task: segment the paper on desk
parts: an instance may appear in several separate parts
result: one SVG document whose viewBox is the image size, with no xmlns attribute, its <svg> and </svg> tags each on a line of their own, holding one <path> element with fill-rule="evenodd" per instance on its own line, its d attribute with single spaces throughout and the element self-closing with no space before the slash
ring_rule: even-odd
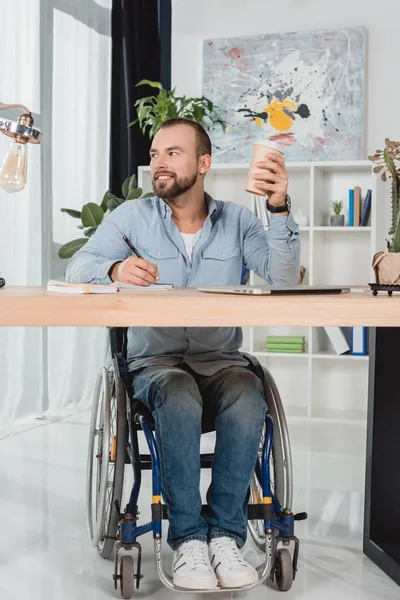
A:
<svg viewBox="0 0 400 600">
<path fill-rule="evenodd" d="M 117 287 L 121 289 L 126 289 L 134 291 L 145 291 L 151 289 L 162 290 L 166 290 L 173 289 L 175 285 L 171 284 L 155 283 L 148 286 L 142 286 L 131 284 L 122 283 L 117 281 L 113 283 Z"/>
<path fill-rule="evenodd" d="M 115 293 L 119 291 L 118 287 L 113 285 L 93 284 L 83 283 L 75 284 L 57 280 L 49 280 L 47 284 L 47 291 L 52 292 L 74 294 L 104 294 Z"/>
</svg>

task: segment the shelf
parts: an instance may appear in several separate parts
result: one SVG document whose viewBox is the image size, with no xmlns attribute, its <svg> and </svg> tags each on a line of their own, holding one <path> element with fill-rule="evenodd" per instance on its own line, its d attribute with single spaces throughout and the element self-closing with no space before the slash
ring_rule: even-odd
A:
<svg viewBox="0 0 400 600">
<path fill-rule="evenodd" d="M 324 360 L 331 359 L 335 360 L 358 361 L 368 361 L 369 357 L 368 355 L 363 356 L 347 354 L 339 355 L 332 352 L 326 351 L 327 352 L 314 353 L 310 356 L 314 359 L 320 359 Z"/>
<path fill-rule="evenodd" d="M 251 353 L 256 357 L 263 357 L 296 358 L 306 358 L 310 355 L 306 352 L 300 353 L 291 353 L 271 352 L 263 351 L 257 352 L 255 351 Z"/>
<path fill-rule="evenodd" d="M 296 162 L 286 161 L 286 167 L 291 169 L 308 170 L 312 167 L 325 171 L 354 171 L 361 170 L 371 173 L 374 165 L 368 160 L 353 160 L 349 161 L 301 161 Z M 211 170 L 218 171 L 229 171 L 248 170 L 249 164 L 247 163 L 213 163 Z M 150 165 L 140 166 L 139 171 L 146 172 L 150 171 Z"/>
<path fill-rule="evenodd" d="M 362 226 L 364 227 L 359 226 L 355 227 L 345 226 L 336 227 L 326 226 L 316 226 L 312 228 L 314 231 L 325 232 L 370 232 L 372 231 L 372 227 L 368 226 Z"/>
<path fill-rule="evenodd" d="M 297 358 L 307 358 L 311 356 L 312 359 L 331 360 L 345 360 L 349 362 L 356 361 L 368 361 L 369 357 L 368 355 L 363 356 L 347 354 L 342 355 L 338 355 L 334 353 L 329 351 L 317 353 L 309 354 L 308 352 L 298 353 L 282 353 L 278 352 L 256 351 L 249 352 L 256 357 L 262 357 Z"/>
</svg>

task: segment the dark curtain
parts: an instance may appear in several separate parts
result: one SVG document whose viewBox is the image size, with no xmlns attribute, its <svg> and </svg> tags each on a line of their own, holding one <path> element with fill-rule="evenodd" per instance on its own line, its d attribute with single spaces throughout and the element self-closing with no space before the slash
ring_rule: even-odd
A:
<svg viewBox="0 0 400 600">
<path fill-rule="evenodd" d="M 136 173 L 139 165 L 148 164 L 150 143 L 149 139 L 143 135 L 137 125 L 128 128 L 129 123 L 136 119 L 135 103 L 137 99 L 153 94 L 157 91 L 147 86 L 134 87 L 142 78 L 162 82 L 165 88 L 170 89 L 170 72 L 171 0 L 113 0 L 112 11 L 112 63 L 110 173 L 110 189 L 115 195 L 120 195 L 122 183 L 127 176 Z"/>
<path fill-rule="evenodd" d="M 113 0 L 112 9 L 112 46 L 111 105 L 110 162 L 110 190 L 119 197 L 122 184 L 126 177 L 137 173 L 137 167 L 149 163 L 150 140 L 142 134 L 138 126 L 128 127 L 129 123 L 136 119 L 135 103 L 137 99 L 153 94 L 158 91 L 148 86 L 134 87 L 142 78 L 161 82 L 168 91 L 171 86 L 171 0 Z M 124 352 L 126 345 L 125 328 L 113 328 L 110 333 L 112 355 L 116 352 Z"/>
</svg>

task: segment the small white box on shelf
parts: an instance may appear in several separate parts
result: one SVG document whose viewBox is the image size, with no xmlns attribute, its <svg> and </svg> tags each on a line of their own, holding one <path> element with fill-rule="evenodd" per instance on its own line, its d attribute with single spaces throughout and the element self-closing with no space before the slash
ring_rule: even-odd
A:
<svg viewBox="0 0 400 600">
<path fill-rule="evenodd" d="M 350 347 L 348 343 L 345 335 L 340 327 L 324 327 L 325 330 L 331 342 L 336 354 L 341 355 L 346 353 L 350 351 Z"/>
</svg>

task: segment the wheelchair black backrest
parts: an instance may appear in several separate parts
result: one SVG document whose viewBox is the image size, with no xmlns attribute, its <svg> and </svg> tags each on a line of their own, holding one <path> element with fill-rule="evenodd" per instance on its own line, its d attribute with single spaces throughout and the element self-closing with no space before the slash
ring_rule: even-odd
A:
<svg viewBox="0 0 400 600">
<path fill-rule="evenodd" d="M 111 355 L 114 356 L 117 354 L 121 354 L 125 360 L 126 359 L 127 353 L 127 334 L 128 328 L 124 327 L 119 327 L 115 328 L 110 328 L 110 335 Z"/>
</svg>

